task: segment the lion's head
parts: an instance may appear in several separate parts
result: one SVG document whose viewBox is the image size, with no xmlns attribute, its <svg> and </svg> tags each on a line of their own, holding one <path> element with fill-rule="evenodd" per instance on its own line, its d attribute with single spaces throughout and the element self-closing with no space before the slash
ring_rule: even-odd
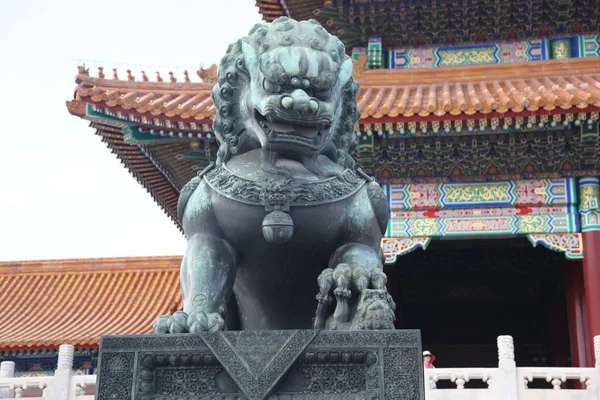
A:
<svg viewBox="0 0 600 400">
<path fill-rule="evenodd" d="M 293 155 L 312 156 L 321 154 L 346 167 L 352 168 L 355 164 L 350 155 L 356 144 L 354 129 L 359 116 L 355 98 L 358 86 L 352 76 L 352 61 L 345 53 L 345 48 L 341 41 L 329 33 L 315 20 L 298 22 L 286 17 L 281 17 L 270 23 L 257 24 L 248 35 L 230 46 L 220 64 L 218 81 L 213 90 L 212 97 L 217 114 L 213 124 L 213 128 L 220 143 L 218 163 L 226 161 L 231 157 L 261 147 L 265 150 Z"/>
</svg>

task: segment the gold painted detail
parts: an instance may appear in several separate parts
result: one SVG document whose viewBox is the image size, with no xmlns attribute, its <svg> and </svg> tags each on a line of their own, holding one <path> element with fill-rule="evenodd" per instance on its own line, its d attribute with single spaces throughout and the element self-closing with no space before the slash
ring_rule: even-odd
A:
<svg viewBox="0 0 600 400">
<path fill-rule="evenodd" d="M 476 203 L 499 202 L 506 202 L 511 200 L 510 189 L 510 183 L 502 183 L 500 184 L 477 184 L 467 185 L 461 184 L 455 185 L 449 184 L 444 186 L 444 193 L 445 191 L 444 201 L 449 204 L 454 203 Z"/>
<path fill-rule="evenodd" d="M 533 234 L 527 235 L 527 237 L 534 247 L 540 244 L 553 251 L 564 252 L 567 259 L 582 259 L 584 255 L 584 251 L 582 237 L 581 233 L 563 233 L 561 234 Z"/>
<path fill-rule="evenodd" d="M 439 236 L 439 228 L 437 224 L 437 219 L 421 218 L 416 218 L 408 221 L 410 227 L 411 235 L 418 236 Z"/>
<path fill-rule="evenodd" d="M 596 209 L 600 208 L 600 186 L 594 185 L 588 185 L 580 187 L 579 193 L 580 191 L 580 210 L 589 210 Z"/>
<path fill-rule="evenodd" d="M 555 40 L 552 44 L 552 51 L 553 59 L 567 59 L 571 57 L 571 45 L 570 41 L 565 39 L 566 40 Z"/>
<path fill-rule="evenodd" d="M 547 223 L 547 219 L 545 215 L 526 215 L 521 217 L 518 221 L 518 231 L 521 233 L 532 233 L 548 231 L 549 228 Z"/>
<path fill-rule="evenodd" d="M 496 63 L 494 53 L 498 50 L 495 47 L 491 48 L 466 49 L 454 50 L 439 50 L 438 55 L 440 59 L 439 66 L 451 66 L 474 65 Z"/>
<path fill-rule="evenodd" d="M 431 240 L 429 237 L 415 237 L 411 238 L 383 238 L 381 244 L 387 264 L 391 264 L 395 263 L 398 257 L 411 252 L 419 248 L 426 249 Z"/>
</svg>

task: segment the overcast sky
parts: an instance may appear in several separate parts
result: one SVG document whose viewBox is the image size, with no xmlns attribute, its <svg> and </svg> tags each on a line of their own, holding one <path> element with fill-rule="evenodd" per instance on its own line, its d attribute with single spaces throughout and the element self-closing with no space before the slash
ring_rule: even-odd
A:
<svg viewBox="0 0 600 400">
<path fill-rule="evenodd" d="M 94 133 L 88 122 L 68 114 L 65 101 L 73 97 L 74 80 L 79 60 L 85 61 L 95 76 L 97 66 L 120 66 L 121 76 L 125 78 L 127 66 L 154 72 L 149 66 L 159 66 L 165 79 L 169 70 L 196 70 L 200 64 L 208 65 L 218 62 L 230 43 L 245 35 L 260 18 L 253 0 L 179 0 L 161 1 L 105 0 L 99 1 L 49 0 L 0 0 L 0 260 L 14 260 L 183 254 L 186 242 L 173 223 Z"/>
</svg>

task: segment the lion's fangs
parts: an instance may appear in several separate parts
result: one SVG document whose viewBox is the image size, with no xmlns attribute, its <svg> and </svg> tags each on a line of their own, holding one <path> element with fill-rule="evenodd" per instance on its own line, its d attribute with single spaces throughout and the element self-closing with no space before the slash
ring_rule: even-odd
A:
<svg viewBox="0 0 600 400">
<path fill-rule="evenodd" d="M 277 132 L 269 128 L 265 122 L 260 122 L 259 125 L 264 131 L 270 140 L 282 139 L 286 140 L 315 146 L 319 144 L 321 133 L 322 132 L 318 132 L 314 138 L 307 138 L 299 135 L 289 134 L 281 132 Z"/>
</svg>

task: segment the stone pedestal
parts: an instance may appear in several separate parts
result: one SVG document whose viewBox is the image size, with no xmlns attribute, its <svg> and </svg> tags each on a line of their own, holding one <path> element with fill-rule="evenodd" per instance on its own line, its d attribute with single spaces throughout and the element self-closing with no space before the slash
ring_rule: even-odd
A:
<svg viewBox="0 0 600 400">
<path fill-rule="evenodd" d="M 133 400 L 244 399 L 254 400 L 265 399 L 290 400 L 343 399 L 347 400 L 362 399 L 424 400 L 423 373 L 420 334 L 418 330 L 364 331 L 336 331 L 288 330 L 284 331 L 232 331 L 211 333 L 175 335 L 102 336 L 100 344 L 97 400 Z"/>
</svg>

